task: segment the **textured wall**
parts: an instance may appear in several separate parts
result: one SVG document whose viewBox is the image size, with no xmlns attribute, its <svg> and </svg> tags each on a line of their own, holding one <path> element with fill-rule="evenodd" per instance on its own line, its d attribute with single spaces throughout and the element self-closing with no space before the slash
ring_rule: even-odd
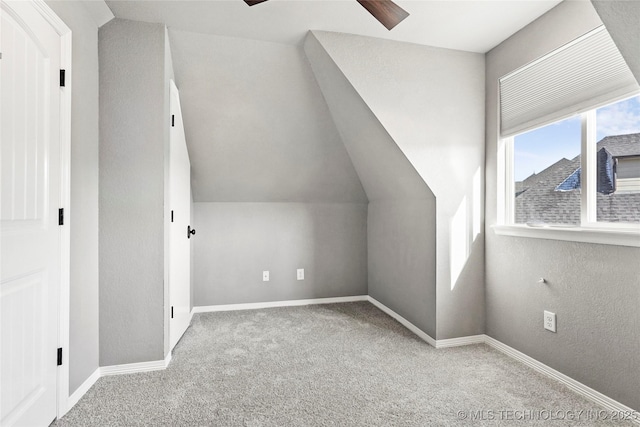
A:
<svg viewBox="0 0 640 427">
<path fill-rule="evenodd" d="M 367 200 L 307 62 L 299 47 L 265 42 L 176 31 L 169 31 L 177 81 L 183 105 L 187 143 L 191 155 L 193 195 L 196 202 L 363 202 Z"/>
<path fill-rule="evenodd" d="M 347 131 L 354 135 L 382 127 L 405 160 L 403 174 L 411 173 L 426 184 L 436 198 L 436 223 L 437 340 L 477 334 L 484 332 L 482 216 L 484 145 L 484 55 L 351 35 L 312 31 L 304 44 L 308 53 L 319 44 L 348 82 L 343 89 L 335 90 L 340 95 L 350 89 L 368 110 L 372 119 L 365 123 L 354 121 L 346 124 L 346 130 L 338 125 L 344 140 Z M 333 104 L 328 101 L 337 124 L 345 113 L 343 108 L 337 113 L 343 102 Z M 349 150 L 369 198 L 373 200 L 360 167 Z M 382 151 L 368 154 L 367 164 L 373 159 L 387 163 Z M 331 91 L 338 84 L 335 78 L 325 86 Z M 329 71 L 315 71 L 320 80 Z M 404 186 L 396 186 L 393 190 L 402 194 Z"/>
<path fill-rule="evenodd" d="M 367 224 L 368 270 L 368 290 L 370 295 L 412 322 L 435 336 L 435 284 L 435 199 L 429 188 L 424 182 L 387 132 L 314 36 L 308 35 L 304 47 L 334 120 L 370 201 Z"/>
<path fill-rule="evenodd" d="M 591 0 L 594 7 L 630 68 L 636 78 L 640 83 L 640 49 L 637 47 L 640 42 L 640 2 L 636 1 L 620 0 L 608 0 L 604 1 L 600 0 Z"/>
<path fill-rule="evenodd" d="M 163 26 L 116 19 L 103 26 L 99 31 L 100 111 L 99 233 L 100 267 L 100 366 L 158 360 L 164 358 L 164 343 L 164 205 L 165 109 L 165 35 Z"/>
<path fill-rule="evenodd" d="M 366 293 L 366 235 L 360 232 L 366 225 L 366 195 L 337 131 L 307 61 L 299 47 L 272 43 L 175 31 L 170 31 L 169 35 L 183 110 L 186 137 L 192 164 L 192 190 L 195 210 L 193 224 L 198 233 L 193 245 L 194 271 L 194 306 L 361 294 Z M 295 282 L 296 262 L 309 265 L 304 282 Z M 274 279 L 265 287 L 261 281 L 261 272 L 266 269 L 273 271 Z M 277 231 L 291 237 L 291 241 L 283 240 L 273 233 Z M 353 261 L 355 267 L 347 268 L 346 260 Z M 335 259 L 336 254 L 345 255 L 343 260 Z M 345 224 L 351 224 L 355 230 L 349 230 Z M 274 238 L 280 245 L 274 248 Z M 213 204 L 199 202 L 223 202 Z M 339 229 L 344 235 L 336 235 Z"/>
<path fill-rule="evenodd" d="M 73 393 L 98 367 L 99 344 L 98 339 L 98 137 L 98 28 L 82 4 L 52 1 L 47 3 L 72 31 L 72 100 L 71 149 L 71 210 L 70 214 L 71 240 L 70 305 L 69 394 Z"/>
<path fill-rule="evenodd" d="M 435 200 L 432 198 L 423 200 L 379 200 L 370 202 L 368 209 L 368 256 L 369 276 L 368 289 L 371 296 L 404 317 L 432 337 L 436 337 L 436 268 L 435 243 L 436 239 L 435 208 Z"/>
<path fill-rule="evenodd" d="M 280 203 L 194 203 L 194 217 L 197 233 L 193 240 L 194 272 L 195 276 L 194 305 L 198 306 L 361 295 L 367 294 L 366 204 Z M 305 268 L 305 281 L 296 281 L 296 268 Z M 262 282 L 262 270 L 270 270 L 270 282 Z"/>
<path fill-rule="evenodd" d="M 637 390 L 640 380 L 640 342 L 638 338 L 640 289 L 640 249 L 615 246 L 499 236 L 488 228 L 486 239 L 486 328 L 489 335 L 597 390 L 635 409 L 640 409 L 640 395 Z M 563 2 L 487 54 L 487 174 L 486 219 L 488 227 L 496 223 L 496 198 L 497 116 L 497 81 L 499 77 L 572 40 L 600 24 L 598 16 L 589 2 Z M 542 324 L 543 309 L 557 313 L 557 334 L 545 331 Z M 547 286 L 535 283 L 540 276 L 548 280 Z"/>
</svg>

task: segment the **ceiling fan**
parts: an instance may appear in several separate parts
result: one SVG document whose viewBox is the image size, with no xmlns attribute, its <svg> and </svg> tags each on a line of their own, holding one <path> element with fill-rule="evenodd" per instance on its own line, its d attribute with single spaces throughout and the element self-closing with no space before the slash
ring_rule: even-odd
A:
<svg viewBox="0 0 640 427">
<path fill-rule="evenodd" d="M 389 30 L 393 28 L 403 20 L 410 15 L 407 12 L 390 0 L 356 0 L 360 4 L 368 11 L 382 24 Z M 268 0 L 244 0 L 247 5 L 252 6 L 266 1 Z"/>
</svg>

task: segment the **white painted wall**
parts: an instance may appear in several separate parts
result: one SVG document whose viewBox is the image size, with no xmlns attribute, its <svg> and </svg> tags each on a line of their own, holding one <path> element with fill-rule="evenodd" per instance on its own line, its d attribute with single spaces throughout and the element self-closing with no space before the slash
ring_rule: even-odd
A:
<svg viewBox="0 0 640 427">
<path fill-rule="evenodd" d="M 640 409 L 640 395 L 637 388 L 640 383 L 640 341 L 637 336 L 640 317 L 637 303 L 640 299 L 640 249 L 627 247 L 503 236 L 496 235 L 490 228 L 497 221 L 497 163 L 498 141 L 497 116 L 498 109 L 497 84 L 500 77 L 572 40 L 602 23 L 589 2 L 564 2 L 514 35 L 487 54 L 486 213 L 487 232 L 486 241 L 486 326 L 488 335 L 634 409 Z M 542 326 L 543 309 L 557 313 L 558 330 L 556 334 L 545 331 Z M 547 280 L 546 286 L 535 283 L 541 276 Z"/>
<path fill-rule="evenodd" d="M 374 116 L 367 128 L 382 126 L 406 158 L 409 164 L 432 191 L 436 201 L 437 305 L 437 340 L 482 333 L 484 329 L 484 313 L 482 219 L 484 147 L 484 55 L 343 34 L 312 31 L 304 46 L 310 46 L 314 39 L 320 44 Z M 353 126 L 363 127 L 360 123 L 354 122 Z"/>
</svg>

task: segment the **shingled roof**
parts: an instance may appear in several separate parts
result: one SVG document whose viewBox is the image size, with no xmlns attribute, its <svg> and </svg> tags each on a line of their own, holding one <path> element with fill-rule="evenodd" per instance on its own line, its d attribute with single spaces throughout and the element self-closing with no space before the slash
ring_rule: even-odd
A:
<svg viewBox="0 0 640 427">
<path fill-rule="evenodd" d="M 580 155 L 571 160 L 564 158 L 555 163 L 539 173 L 534 174 L 522 181 L 515 183 L 515 223 L 539 223 L 580 224 L 580 207 L 581 203 L 580 188 Z M 598 170 L 598 191 L 596 196 L 598 221 L 613 222 L 640 222 L 640 193 L 618 193 L 602 194 L 608 191 L 599 192 L 607 185 L 600 182 L 601 178 L 607 174 Z M 604 154 L 603 147 L 608 153 L 608 158 L 640 156 L 640 133 L 626 135 L 608 136 L 597 143 L 598 152 Z"/>
<path fill-rule="evenodd" d="M 614 157 L 640 156 L 640 133 L 636 133 L 632 134 L 607 136 L 597 143 L 598 150 L 604 148 Z"/>
</svg>

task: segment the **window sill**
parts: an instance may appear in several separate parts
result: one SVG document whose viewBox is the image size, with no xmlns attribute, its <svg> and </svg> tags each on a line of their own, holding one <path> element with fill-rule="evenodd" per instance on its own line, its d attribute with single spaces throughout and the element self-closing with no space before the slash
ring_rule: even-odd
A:
<svg viewBox="0 0 640 427">
<path fill-rule="evenodd" d="M 523 225 L 495 225 L 491 227 L 497 235 L 501 235 L 532 238 L 569 241 L 635 247 L 640 247 L 640 228 L 636 229 L 609 229 L 581 227 L 543 226 L 540 227 L 534 226 Z"/>
</svg>

